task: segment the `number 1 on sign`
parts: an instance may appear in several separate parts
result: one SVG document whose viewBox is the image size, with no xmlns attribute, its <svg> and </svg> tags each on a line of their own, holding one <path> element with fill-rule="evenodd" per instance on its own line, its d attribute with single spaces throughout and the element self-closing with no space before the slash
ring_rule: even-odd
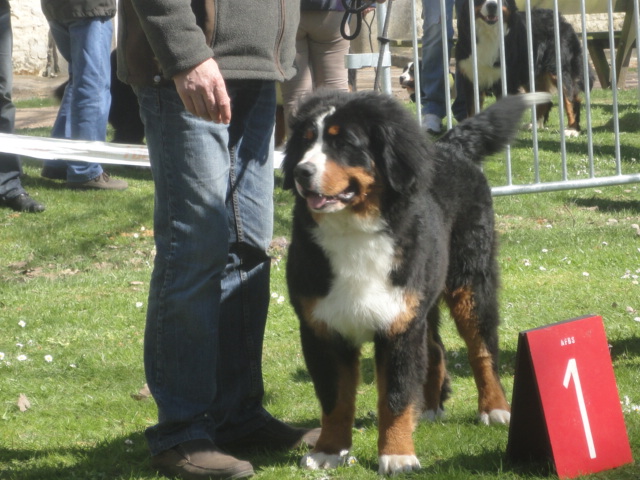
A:
<svg viewBox="0 0 640 480">
<path fill-rule="evenodd" d="M 596 453 L 589 421 L 587 413 L 576 362 L 575 358 L 570 358 L 568 363 L 563 384 L 565 388 L 569 388 L 569 383 L 572 377 L 573 379 L 576 390 L 576 394 L 584 430 L 588 446 L 590 457 L 592 459 L 596 458 Z"/>
</svg>

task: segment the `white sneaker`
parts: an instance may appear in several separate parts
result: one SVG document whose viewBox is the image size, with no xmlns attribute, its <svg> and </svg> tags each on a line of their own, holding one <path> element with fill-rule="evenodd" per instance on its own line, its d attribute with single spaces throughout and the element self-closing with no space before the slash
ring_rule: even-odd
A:
<svg viewBox="0 0 640 480">
<path fill-rule="evenodd" d="M 441 133 L 442 129 L 441 120 L 437 115 L 431 114 L 425 114 L 422 119 L 422 123 L 428 132 L 432 134 L 437 134 Z"/>
</svg>

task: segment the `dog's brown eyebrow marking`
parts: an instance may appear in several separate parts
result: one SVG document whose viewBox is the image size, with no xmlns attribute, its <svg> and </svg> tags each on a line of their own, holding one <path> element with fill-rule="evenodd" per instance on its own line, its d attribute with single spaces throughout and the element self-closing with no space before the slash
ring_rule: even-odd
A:
<svg viewBox="0 0 640 480">
<path fill-rule="evenodd" d="M 328 127 L 327 132 L 330 135 L 335 136 L 339 134 L 340 130 L 340 126 L 336 125 L 333 125 Z"/>
<path fill-rule="evenodd" d="M 313 139 L 315 135 L 313 129 L 309 128 L 305 130 L 303 137 L 307 140 L 313 140 Z"/>
</svg>

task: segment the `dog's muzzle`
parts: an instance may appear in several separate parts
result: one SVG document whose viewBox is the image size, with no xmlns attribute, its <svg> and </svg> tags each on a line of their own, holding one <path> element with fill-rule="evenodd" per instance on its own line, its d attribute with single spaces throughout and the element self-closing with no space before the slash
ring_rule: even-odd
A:
<svg viewBox="0 0 640 480">
<path fill-rule="evenodd" d="M 317 174 L 317 166 L 312 163 L 308 162 L 304 162 L 297 165 L 294 170 L 294 178 L 299 190 L 301 189 L 304 191 L 311 191 L 316 190 L 317 187 L 314 184 L 314 179 Z"/>
<path fill-rule="evenodd" d="M 355 189 L 350 186 L 343 191 L 336 195 L 325 195 L 318 183 L 318 168 L 315 164 L 308 162 L 304 162 L 297 165 L 294 170 L 294 177 L 297 190 L 300 196 L 306 199 L 308 207 L 312 210 L 317 211 L 335 211 L 341 209 L 352 201 L 356 194 Z"/>
</svg>

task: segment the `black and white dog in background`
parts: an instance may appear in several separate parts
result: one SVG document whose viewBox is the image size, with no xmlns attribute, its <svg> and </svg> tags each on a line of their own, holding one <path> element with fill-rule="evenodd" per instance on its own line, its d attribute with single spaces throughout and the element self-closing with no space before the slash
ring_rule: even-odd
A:
<svg viewBox="0 0 640 480">
<path fill-rule="evenodd" d="M 491 92 L 498 97 L 503 95 L 501 78 L 499 13 L 497 0 L 474 0 L 474 12 L 470 12 L 468 0 L 463 3 L 458 20 L 458 39 L 455 49 L 455 56 L 461 76 L 460 83 L 466 99 L 473 99 L 473 79 L 479 83 L 481 109 L 485 94 Z M 561 59 L 560 72 L 563 89 L 561 94 L 567 116 L 566 135 L 577 135 L 580 130 L 580 96 L 587 88 L 591 89 L 594 81 L 593 73 L 589 70 L 588 86 L 584 84 L 582 46 L 573 28 L 563 16 L 559 15 L 560 51 Z M 526 14 L 518 10 L 514 0 L 503 0 L 502 5 L 507 95 L 531 90 L 529 74 Z M 553 92 L 557 90 L 558 70 L 556 63 L 554 24 L 554 10 L 535 8 L 531 12 L 535 86 L 534 91 Z M 475 79 L 472 56 L 471 21 L 475 24 L 478 78 Z M 547 121 L 552 102 L 537 107 L 537 120 L 540 127 Z M 467 100 L 468 116 L 475 114 L 475 102 Z"/>
</svg>

